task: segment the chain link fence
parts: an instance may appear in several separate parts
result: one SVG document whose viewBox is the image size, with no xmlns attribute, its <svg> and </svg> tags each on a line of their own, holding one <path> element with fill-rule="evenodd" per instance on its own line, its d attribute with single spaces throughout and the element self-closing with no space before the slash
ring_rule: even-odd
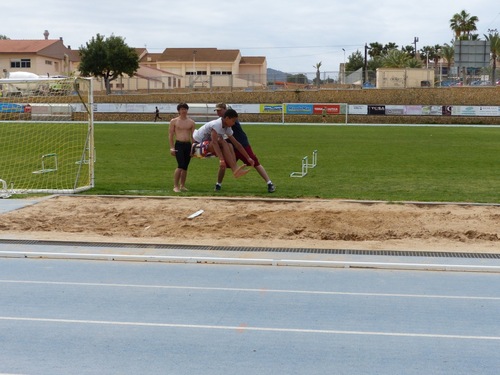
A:
<svg viewBox="0 0 500 375">
<path fill-rule="evenodd" d="M 500 69 L 496 69 L 493 81 L 492 68 L 462 69 L 456 67 L 438 66 L 427 69 L 393 69 L 391 73 L 386 70 L 373 71 L 360 69 L 354 72 L 330 71 L 286 73 L 279 72 L 264 74 L 200 75 L 146 77 L 122 77 L 110 83 L 114 94 L 143 92 L 147 93 L 170 90 L 187 92 L 206 91 L 212 92 L 223 91 L 252 91 L 263 90 L 267 91 L 286 90 L 316 90 L 327 89 L 382 88 L 436 87 L 465 86 L 485 86 L 500 85 Z M 105 91 L 103 80 L 97 80 L 95 85 L 97 91 Z M 415 72 L 420 74 L 419 78 L 411 78 Z M 380 83 L 393 81 L 393 85 Z M 401 76 L 401 72 L 406 72 L 405 76 Z M 380 75 L 384 75 L 384 82 Z M 407 73 L 412 70 L 412 74 Z"/>
</svg>

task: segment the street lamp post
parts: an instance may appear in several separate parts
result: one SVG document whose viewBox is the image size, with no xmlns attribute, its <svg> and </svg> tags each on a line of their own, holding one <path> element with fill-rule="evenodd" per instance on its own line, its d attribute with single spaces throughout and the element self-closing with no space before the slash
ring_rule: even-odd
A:
<svg viewBox="0 0 500 375">
<path fill-rule="evenodd" d="M 364 52 L 364 83 L 368 82 L 368 69 L 367 61 L 368 63 L 367 56 L 367 51 L 371 49 L 371 47 L 368 47 L 367 43 L 365 43 Z"/>
<path fill-rule="evenodd" d="M 196 68 L 196 62 L 195 58 L 197 51 L 198 50 L 193 50 L 193 75 L 197 75 Z"/>
<path fill-rule="evenodd" d="M 346 59 L 345 54 L 346 52 L 344 48 L 342 48 L 343 52 L 344 59 L 343 60 L 343 67 L 342 82 L 340 83 L 345 84 L 346 72 L 346 66 L 345 68 L 346 63 Z"/>
<path fill-rule="evenodd" d="M 443 70 L 443 59 L 441 55 L 441 48 L 438 48 L 437 53 L 438 53 L 439 61 L 438 70 L 439 68 L 439 86 L 441 87 L 443 83 L 443 76 L 442 78 Z"/>
<path fill-rule="evenodd" d="M 442 81 L 442 50 L 440 49 L 438 49 L 439 63 L 439 81 L 441 87 Z"/>
<path fill-rule="evenodd" d="M 197 50 L 193 50 L 193 72 L 191 78 L 192 86 L 194 89 L 196 82 L 196 77 L 197 73 L 196 68 L 196 60 L 195 55 L 196 57 Z"/>
</svg>

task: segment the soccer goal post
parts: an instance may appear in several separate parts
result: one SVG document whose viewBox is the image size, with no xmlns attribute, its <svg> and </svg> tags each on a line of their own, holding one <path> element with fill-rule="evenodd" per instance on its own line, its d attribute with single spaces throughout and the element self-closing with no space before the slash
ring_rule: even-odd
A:
<svg viewBox="0 0 500 375">
<path fill-rule="evenodd" d="M 47 193 L 75 193 L 91 189 L 94 185 L 94 161 L 95 156 L 93 118 L 93 99 L 92 78 L 70 78 L 0 79 L 0 180 L 4 181 L 10 194 Z"/>
<path fill-rule="evenodd" d="M 349 107 L 347 103 L 282 103 L 282 123 L 315 123 L 322 124 L 320 123 L 329 124 L 348 124 L 348 111 Z"/>
</svg>

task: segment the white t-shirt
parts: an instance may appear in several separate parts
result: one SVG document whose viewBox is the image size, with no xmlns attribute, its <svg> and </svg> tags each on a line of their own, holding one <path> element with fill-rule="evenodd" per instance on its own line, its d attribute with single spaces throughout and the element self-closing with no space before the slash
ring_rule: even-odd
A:
<svg viewBox="0 0 500 375">
<path fill-rule="evenodd" d="M 226 135 L 227 136 L 232 136 L 233 134 L 231 127 L 223 127 L 222 117 L 217 119 L 209 122 L 202 126 L 198 129 L 193 132 L 193 138 L 195 141 L 200 143 L 207 140 L 211 140 L 211 133 L 212 129 L 215 130 L 218 135 L 222 136 Z"/>
</svg>

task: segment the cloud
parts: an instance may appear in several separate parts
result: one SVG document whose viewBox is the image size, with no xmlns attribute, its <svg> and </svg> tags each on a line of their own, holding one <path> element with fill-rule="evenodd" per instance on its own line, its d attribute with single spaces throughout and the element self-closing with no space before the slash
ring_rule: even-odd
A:
<svg viewBox="0 0 500 375">
<path fill-rule="evenodd" d="M 337 70 L 344 57 L 343 47 L 348 56 L 357 50 L 362 51 L 365 43 L 378 42 L 382 44 L 393 42 L 400 46 L 411 45 L 414 37 L 419 37 L 417 48 L 430 45 L 449 43 L 452 37 L 449 21 L 453 14 L 464 10 L 479 17 L 478 32 L 481 36 L 490 28 L 500 29 L 500 11 L 497 0 L 456 0 L 452 3 L 427 0 L 403 3 L 399 0 L 381 0 L 377 2 L 365 0 L 348 1 L 322 0 L 275 2 L 267 0 L 254 0 L 240 1 L 220 0 L 214 4 L 203 0 L 185 0 L 181 3 L 168 3 L 158 0 L 143 0 L 139 2 L 127 0 L 90 0 L 82 1 L 60 0 L 26 0 L 20 5 L 9 1 L 2 5 L 3 20 L 1 33 L 13 39 L 41 39 L 45 29 L 49 30 L 51 39 L 62 37 L 65 43 L 76 49 L 83 45 L 98 33 L 107 36 L 112 34 L 123 37 L 128 45 L 134 47 L 147 47 L 150 52 L 158 53 L 169 47 L 240 49 L 244 55 L 266 56 L 269 67 L 290 72 L 313 72 L 312 66 L 321 60 L 326 70 Z"/>
</svg>

